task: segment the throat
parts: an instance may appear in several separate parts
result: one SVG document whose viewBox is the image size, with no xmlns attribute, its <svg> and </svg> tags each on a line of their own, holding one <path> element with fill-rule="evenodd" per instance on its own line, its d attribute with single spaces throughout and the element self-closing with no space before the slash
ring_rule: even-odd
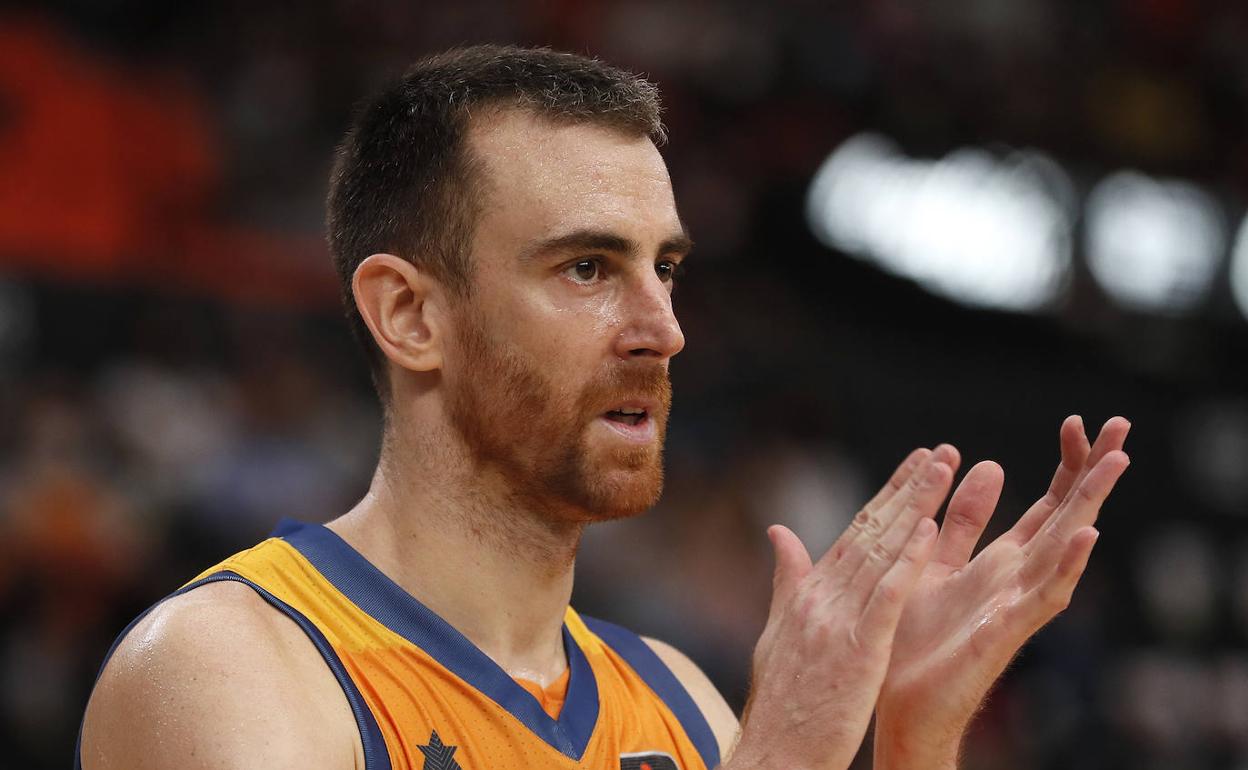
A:
<svg viewBox="0 0 1248 770">
<path fill-rule="evenodd" d="M 420 499 L 419 495 L 402 501 L 391 495 L 369 495 L 351 512 L 330 526 L 399 586 L 448 623 L 505 670 L 536 670 L 555 677 L 564 667 L 563 624 L 571 596 L 574 558 L 584 525 L 554 520 L 496 499 L 487 500 L 483 492 L 491 488 L 488 478 L 481 478 L 470 499 Z"/>
</svg>

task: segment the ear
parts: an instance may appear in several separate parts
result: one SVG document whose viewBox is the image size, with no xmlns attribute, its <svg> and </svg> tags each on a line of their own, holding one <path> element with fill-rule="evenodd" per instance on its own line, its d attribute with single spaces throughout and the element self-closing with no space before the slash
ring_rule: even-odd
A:
<svg viewBox="0 0 1248 770">
<path fill-rule="evenodd" d="M 378 346 L 386 357 L 396 365 L 412 371 L 425 372 L 438 369 L 442 366 L 441 343 L 442 321 L 439 285 L 429 274 L 399 256 L 379 252 L 363 260 L 353 274 L 352 289 L 356 305 Z"/>
</svg>

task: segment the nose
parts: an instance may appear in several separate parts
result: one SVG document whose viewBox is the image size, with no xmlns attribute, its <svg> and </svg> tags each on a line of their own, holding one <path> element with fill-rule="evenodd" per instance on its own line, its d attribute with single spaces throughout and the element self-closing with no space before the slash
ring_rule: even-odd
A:
<svg viewBox="0 0 1248 770">
<path fill-rule="evenodd" d="M 681 351 L 685 343 L 684 337 L 675 315 L 669 288 L 651 268 L 644 270 L 647 274 L 625 284 L 621 310 L 622 322 L 615 340 L 616 355 L 625 360 L 643 358 L 665 361 Z"/>
</svg>

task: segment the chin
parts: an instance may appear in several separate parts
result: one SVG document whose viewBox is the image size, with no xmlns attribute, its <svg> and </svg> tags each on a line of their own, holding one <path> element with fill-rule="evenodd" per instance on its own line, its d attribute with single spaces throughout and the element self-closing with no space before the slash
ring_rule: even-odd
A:
<svg viewBox="0 0 1248 770">
<path fill-rule="evenodd" d="M 582 485 L 579 503 L 576 507 L 580 510 L 586 522 L 607 521 L 635 516 L 646 512 L 657 503 L 663 490 L 664 477 L 661 461 L 647 467 L 610 470 Z"/>
</svg>

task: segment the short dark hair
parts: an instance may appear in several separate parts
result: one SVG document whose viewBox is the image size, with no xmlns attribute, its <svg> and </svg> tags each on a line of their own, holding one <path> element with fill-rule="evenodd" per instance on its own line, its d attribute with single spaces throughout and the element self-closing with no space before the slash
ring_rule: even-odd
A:
<svg viewBox="0 0 1248 770">
<path fill-rule="evenodd" d="M 471 290 L 468 254 L 485 187 L 478 162 L 469 156 L 465 140 L 471 112 L 484 107 L 519 108 L 558 122 L 597 123 L 651 139 L 659 146 L 665 139 L 658 89 L 642 77 L 586 57 L 550 50 L 488 45 L 453 50 L 424 59 L 411 67 L 400 79 L 361 103 L 335 158 L 327 201 L 328 245 L 339 276 L 348 322 L 368 359 L 374 384 L 384 404 L 390 396 L 384 359 L 353 300 L 352 277 L 359 264 L 372 253 L 395 253 L 430 273 L 456 295 L 467 296 Z"/>
</svg>

